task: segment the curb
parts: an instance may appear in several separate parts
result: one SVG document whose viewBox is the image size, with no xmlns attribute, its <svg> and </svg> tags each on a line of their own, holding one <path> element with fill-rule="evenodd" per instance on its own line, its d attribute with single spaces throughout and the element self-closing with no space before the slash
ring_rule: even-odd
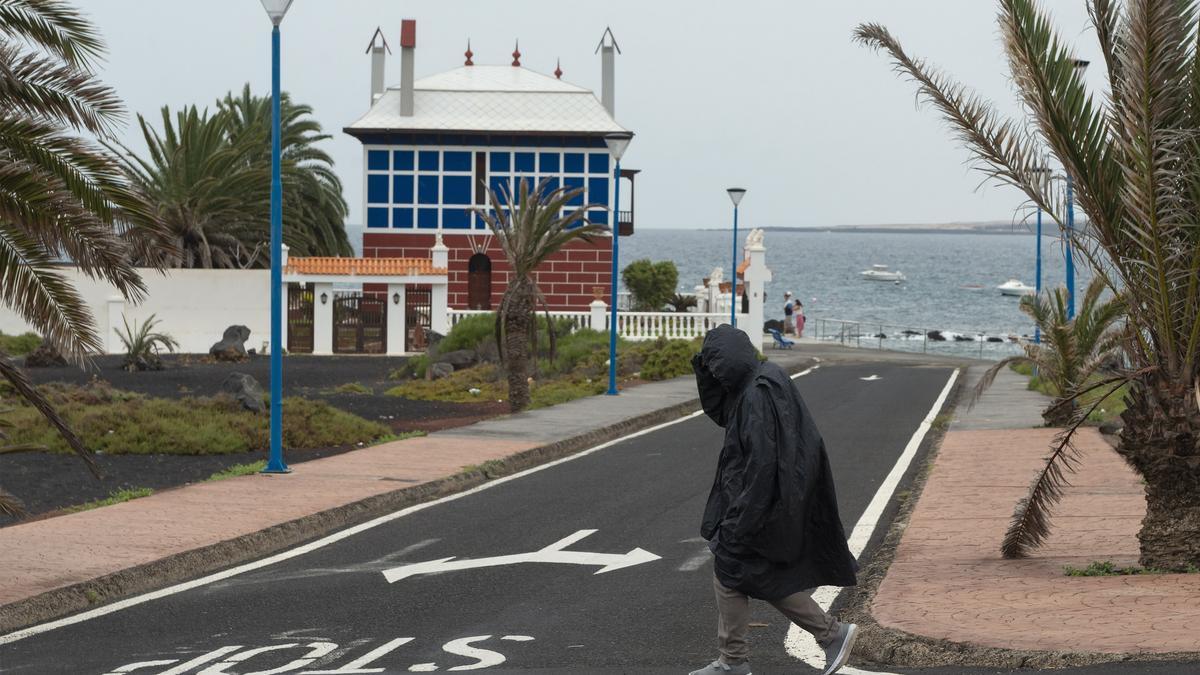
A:
<svg viewBox="0 0 1200 675">
<path fill-rule="evenodd" d="M 467 490 L 497 478 L 519 472 L 694 412 L 700 406 L 698 397 L 671 406 L 650 411 L 598 429 L 523 451 L 453 475 L 352 502 L 211 545 L 171 555 L 161 559 L 27 598 L 0 607 L 0 635 L 78 612 L 249 562 L 401 509 Z M 813 364 L 811 359 L 788 370 L 793 374 Z"/>
</svg>

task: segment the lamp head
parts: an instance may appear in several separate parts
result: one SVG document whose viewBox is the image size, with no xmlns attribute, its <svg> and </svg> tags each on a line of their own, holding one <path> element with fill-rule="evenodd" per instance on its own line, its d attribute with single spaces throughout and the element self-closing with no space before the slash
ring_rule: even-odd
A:
<svg viewBox="0 0 1200 675">
<path fill-rule="evenodd" d="M 734 206 L 737 207 L 744 196 L 747 189 L 734 187 L 735 188 L 728 188 L 727 191 Z"/>
<path fill-rule="evenodd" d="M 1078 74 L 1082 74 L 1090 64 L 1090 62 L 1086 60 L 1078 59 L 1073 59 L 1073 66 Z"/>
<path fill-rule="evenodd" d="M 272 22 L 275 26 L 279 26 L 294 0 L 261 0 L 263 6 Z"/>
<path fill-rule="evenodd" d="M 619 162 L 621 159 L 633 137 L 633 132 L 613 132 L 605 135 L 604 139 L 613 158 Z"/>
</svg>

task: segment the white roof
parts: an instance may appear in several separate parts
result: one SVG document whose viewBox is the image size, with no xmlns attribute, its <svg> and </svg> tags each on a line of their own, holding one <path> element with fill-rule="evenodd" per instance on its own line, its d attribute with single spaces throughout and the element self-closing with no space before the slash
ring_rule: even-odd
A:
<svg viewBox="0 0 1200 675">
<path fill-rule="evenodd" d="M 465 66 L 418 80 L 414 84 L 414 115 L 400 116 L 400 87 L 389 87 L 367 113 L 344 130 L 349 133 L 400 131 L 445 131 L 512 133 L 568 133 L 601 134 L 624 131 L 590 90 L 560 80 L 522 67 L 504 66 Z"/>
</svg>

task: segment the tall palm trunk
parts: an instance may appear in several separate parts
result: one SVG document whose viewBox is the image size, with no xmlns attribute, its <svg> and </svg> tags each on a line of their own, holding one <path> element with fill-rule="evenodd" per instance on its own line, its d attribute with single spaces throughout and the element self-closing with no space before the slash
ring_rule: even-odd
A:
<svg viewBox="0 0 1200 675">
<path fill-rule="evenodd" d="M 529 386 L 530 368 L 531 331 L 535 316 L 536 286 L 530 278 L 524 277 L 510 284 L 505 294 L 501 319 L 503 326 L 504 352 L 509 394 L 510 409 L 515 412 L 525 409 L 530 403 L 530 390 Z"/>
<path fill-rule="evenodd" d="M 1183 570 L 1200 563 L 1200 414 L 1192 403 L 1188 385 L 1152 374 L 1144 381 L 1144 386 L 1133 388 L 1128 396 L 1121 441 L 1116 451 L 1145 478 L 1147 510 L 1139 535 L 1142 566 L 1149 568 L 1171 570 Z"/>
</svg>

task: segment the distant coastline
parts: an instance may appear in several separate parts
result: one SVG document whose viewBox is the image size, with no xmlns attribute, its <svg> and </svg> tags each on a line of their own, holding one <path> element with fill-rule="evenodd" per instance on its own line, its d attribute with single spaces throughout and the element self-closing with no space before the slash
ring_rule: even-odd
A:
<svg viewBox="0 0 1200 675">
<path fill-rule="evenodd" d="M 789 226 L 765 226 L 760 228 L 767 232 L 795 232 L 878 233 L 911 234 L 971 234 L 1016 235 L 1028 236 L 1033 234 L 1032 224 L 994 221 L 984 222 L 929 224 L 887 224 L 816 226 L 799 227 Z M 1047 233 L 1053 233 L 1054 223 L 1045 223 Z M 713 231 L 725 231 L 730 228 L 704 228 Z M 671 228 L 643 228 L 667 230 Z"/>
</svg>

